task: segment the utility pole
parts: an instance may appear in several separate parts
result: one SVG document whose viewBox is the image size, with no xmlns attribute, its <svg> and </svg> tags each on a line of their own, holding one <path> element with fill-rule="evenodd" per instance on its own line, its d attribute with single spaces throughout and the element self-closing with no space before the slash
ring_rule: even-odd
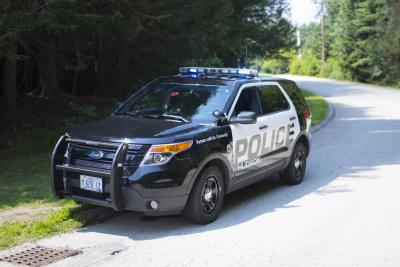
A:
<svg viewBox="0 0 400 267">
<path fill-rule="evenodd" d="M 301 45 L 301 35 L 299 30 L 298 28 L 296 32 L 297 40 L 298 56 L 299 60 L 300 60 L 302 56 Z"/>
<path fill-rule="evenodd" d="M 318 7 L 318 14 L 321 18 L 321 66 L 321 76 L 324 77 L 325 75 L 325 71 L 326 51 L 326 45 L 325 26 L 326 6 L 326 0 L 313 0 L 314 4 L 316 4 Z"/>
<path fill-rule="evenodd" d="M 325 4 L 322 0 L 321 7 L 321 76 L 324 77 L 325 75 L 325 54 L 326 56 L 325 49 L 325 10 Z"/>
<path fill-rule="evenodd" d="M 321 33 L 321 76 L 324 77 L 325 73 L 326 50 L 326 41 L 325 26 L 326 6 L 326 0 L 313 0 L 314 3 L 318 6 L 319 10 Z"/>
</svg>

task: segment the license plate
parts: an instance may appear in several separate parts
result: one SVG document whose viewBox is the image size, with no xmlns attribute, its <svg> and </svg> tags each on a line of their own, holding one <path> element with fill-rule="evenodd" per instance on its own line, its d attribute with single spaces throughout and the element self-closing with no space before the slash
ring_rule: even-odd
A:
<svg viewBox="0 0 400 267">
<path fill-rule="evenodd" d="M 103 188 L 102 179 L 100 178 L 84 175 L 80 175 L 80 188 L 84 190 L 92 191 L 101 193 L 103 192 Z"/>
</svg>

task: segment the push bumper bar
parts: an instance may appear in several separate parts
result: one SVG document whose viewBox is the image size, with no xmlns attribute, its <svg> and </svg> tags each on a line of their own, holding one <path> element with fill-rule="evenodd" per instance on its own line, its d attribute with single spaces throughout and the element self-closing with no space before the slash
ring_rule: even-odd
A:
<svg viewBox="0 0 400 267">
<path fill-rule="evenodd" d="M 127 143 L 113 143 L 95 142 L 77 139 L 72 139 L 64 135 L 58 141 L 52 154 L 51 163 L 51 170 L 50 183 L 53 194 L 57 197 L 60 198 L 66 195 L 70 198 L 80 201 L 100 206 L 111 207 L 115 210 L 124 210 L 123 187 L 123 167 L 128 147 Z M 112 162 L 111 170 L 101 170 L 78 166 L 70 165 L 63 162 L 67 151 L 68 143 L 72 143 L 84 145 L 95 145 L 100 147 L 117 148 L 115 155 Z M 108 177 L 110 180 L 110 197 L 106 200 L 95 199 L 76 195 L 69 193 L 66 186 L 66 172 L 72 172 L 103 177 Z"/>
</svg>

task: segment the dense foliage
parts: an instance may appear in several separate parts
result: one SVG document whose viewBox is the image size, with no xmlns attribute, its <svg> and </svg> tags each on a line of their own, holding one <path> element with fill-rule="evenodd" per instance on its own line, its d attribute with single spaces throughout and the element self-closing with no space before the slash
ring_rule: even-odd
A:
<svg viewBox="0 0 400 267">
<path fill-rule="evenodd" d="M 56 97 L 63 93 L 78 95 L 109 96 L 124 96 L 132 92 L 131 88 L 139 85 L 162 74 L 176 73 L 177 66 L 190 64 L 221 66 L 233 66 L 244 65 L 246 56 L 250 59 L 276 54 L 279 49 L 292 47 L 293 28 L 284 15 L 287 11 L 287 4 L 285 0 L 203 0 L 195 1 L 173 0 L 85 0 L 0 0 L 0 69 L 2 74 L 0 90 L 4 95 L 5 115 L 11 117 L 16 115 L 16 102 L 18 95 L 27 94 L 49 97 Z"/>
<path fill-rule="evenodd" d="M 333 78 L 344 79 L 400 86 L 400 0 L 326 0 L 321 2 L 326 8 L 325 21 L 326 59 L 324 76 Z M 291 63 L 290 70 L 293 73 L 308 75 L 319 75 L 321 71 L 321 30 L 319 24 L 314 23 L 300 27 L 302 39 L 302 59 L 294 58 Z"/>
</svg>

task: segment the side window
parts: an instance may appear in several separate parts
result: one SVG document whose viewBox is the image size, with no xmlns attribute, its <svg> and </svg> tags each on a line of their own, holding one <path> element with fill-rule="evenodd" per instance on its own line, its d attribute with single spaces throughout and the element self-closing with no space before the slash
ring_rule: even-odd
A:
<svg viewBox="0 0 400 267">
<path fill-rule="evenodd" d="M 240 112 L 245 111 L 252 111 L 259 115 L 257 101 L 256 91 L 256 87 L 250 87 L 243 89 L 236 103 L 232 116 L 237 116 Z"/>
<path fill-rule="evenodd" d="M 307 105 L 303 96 L 300 89 L 298 87 L 294 82 L 285 80 L 283 80 L 279 82 L 289 96 L 295 107 L 299 118 L 303 118 L 303 112 L 305 108 Z"/>
<path fill-rule="evenodd" d="M 259 89 L 260 100 L 262 109 L 262 114 L 269 114 L 282 111 L 288 110 L 290 107 L 288 102 L 279 87 L 275 85 L 268 85 L 264 86 L 261 86 L 257 89 Z"/>
</svg>

